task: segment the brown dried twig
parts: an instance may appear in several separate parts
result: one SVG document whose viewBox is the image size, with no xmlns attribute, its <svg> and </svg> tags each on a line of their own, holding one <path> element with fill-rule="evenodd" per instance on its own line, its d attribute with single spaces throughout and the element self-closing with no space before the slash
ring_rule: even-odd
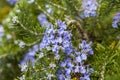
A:
<svg viewBox="0 0 120 80">
<path fill-rule="evenodd" d="M 73 24 L 76 25 L 76 26 L 79 31 L 79 32 L 82 36 L 82 38 L 84 38 L 88 40 L 89 40 L 88 35 L 86 34 L 81 26 L 78 21 L 74 20 L 70 20 L 67 24 L 69 26 Z"/>
</svg>

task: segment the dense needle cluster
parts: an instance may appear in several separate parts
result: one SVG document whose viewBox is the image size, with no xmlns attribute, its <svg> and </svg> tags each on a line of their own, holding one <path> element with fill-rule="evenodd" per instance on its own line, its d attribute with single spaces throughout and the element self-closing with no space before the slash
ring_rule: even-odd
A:
<svg viewBox="0 0 120 80">
<path fill-rule="evenodd" d="M 95 0 L 83 0 L 82 5 L 82 6 L 84 10 L 84 12 L 83 12 L 85 17 L 96 16 L 96 11 L 98 6 L 98 2 Z"/>
<path fill-rule="evenodd" d="M 118 12 L 113 18 L 112 27 L 114 28 L 118 28 L 118 24 L 120 21 L 120 12 Z"/>
</svg>

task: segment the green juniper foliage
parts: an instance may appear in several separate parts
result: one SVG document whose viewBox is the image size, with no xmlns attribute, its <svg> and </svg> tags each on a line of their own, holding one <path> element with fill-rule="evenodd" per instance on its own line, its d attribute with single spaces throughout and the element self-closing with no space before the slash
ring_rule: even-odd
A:
<svg viewBox="0 0 120 80">
<path fill-rule="evenodd" d="M 119 63 L 120 55 L 120 31 L 119 33 L 120 27 L 120 0 L 1 0 L 0 3 L 0 80 L 58 80 L 120 80 L 120 61 Z"/>
</svg>

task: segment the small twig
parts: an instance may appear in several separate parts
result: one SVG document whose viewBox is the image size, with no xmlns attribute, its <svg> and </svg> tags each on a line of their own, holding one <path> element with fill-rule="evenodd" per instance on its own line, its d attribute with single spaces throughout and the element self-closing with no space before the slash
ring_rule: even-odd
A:
<svg viewBox="0 0 120 80">
<path fill-rule="evenodd" d="M 106 62 L 105 62 L 102 67 L 102 70 L 100 74 L 101 75 L 101 79 L 99 80 L 104 80 L 105 69 L 106 67 Z"/>
<path fill-rule="evenodd" d="M 35 42 L 28 44 L 24 44 L 27 46 L 31 46 L 36 44 L 40 42 L 41 39 L 37 39 Z"/>
<path fill-rule="evenodd" d="M 97 76 L 89 76 L 93 78 L 91 79 L 95 78 L 95 80 L 99 80 L 99 77 Z"/>
<path fill-rule="evenodd" d="M 0 59 L 3 58 L 4 58 L 10 54 L 5 53 L 1 55 L 0 54 Z"/>
<path fill-rule="evenodd" d="M 71 4 L 71 5 L 75 10 L 76 11 L 80 12 L 79 11 L 79 10 L 76 6 L 72 1 L 73 0 L 67 0 L 67 2 Z"/>
<path fill-rule="evenodd" d="M 42 39 L 37 39 L 37 40 L 31 43 L 25 43 L 24 46 L 32 46 L 40 42 L 41 40 Z M 16 40 L 19 42 L 21 42 L 21 40 Z"/>
<path fill-rule="evenodd" d="M 50 16 L 47 12 L 43 10 L 41 6 L 39 6 L 40 5 L 36 2 L 34 3 L 37 5 L 39 9 L 40 10 L 50 18 L 50 19 L 54 21 L 54 18 Z"/>
<path fill-rule="evenodd" d="M 100 15 L 100 11 L 101 5 L 98 5 L 98 17 Z M 101 4 L 102 2 L 102 0 L 101 0 L 97 3 Z"/>
<path fill-rule="evenodd" d="M 60 9 L 62 9 L 66 11 L 68 9 L 57 4 L 51 2 L 47 0 L 45 1 L 52 5 Z"/>
<path fill-rule="evenodd" d="M 82 37 L 87 38 L 85 39 L 89 40 L 88 36 L 84 31 L 80 24 L 78 24 L 80 23 L 75 20 L 71 20 L 66 24 L 69 26 L 73 24 L 77 26 L 76 27 L 79 29 L 79 33 L 82 34 Z"/>
</svg>

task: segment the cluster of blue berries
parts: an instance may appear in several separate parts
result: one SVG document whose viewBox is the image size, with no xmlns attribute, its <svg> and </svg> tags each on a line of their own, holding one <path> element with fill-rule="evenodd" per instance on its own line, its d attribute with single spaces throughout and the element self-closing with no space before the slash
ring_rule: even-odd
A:
<svg viewBox="0 0 120 80">
<path fill-rule="evenodd" d="M 118 28 L 118 24 L 120 21 L 120 12 L 118 12 L 113 18 L 112 27 L 114 28 Z"/>
<path fill-rule="evenodd" d="M 82 5 L 82 6 L 84 10 L 84 11 L 83 14 L 84 12 L 84 17 L 96 16 L 96 11 L 98 6 L 98 2 L 95 0 L 83 0 Z"/>
</svg>

